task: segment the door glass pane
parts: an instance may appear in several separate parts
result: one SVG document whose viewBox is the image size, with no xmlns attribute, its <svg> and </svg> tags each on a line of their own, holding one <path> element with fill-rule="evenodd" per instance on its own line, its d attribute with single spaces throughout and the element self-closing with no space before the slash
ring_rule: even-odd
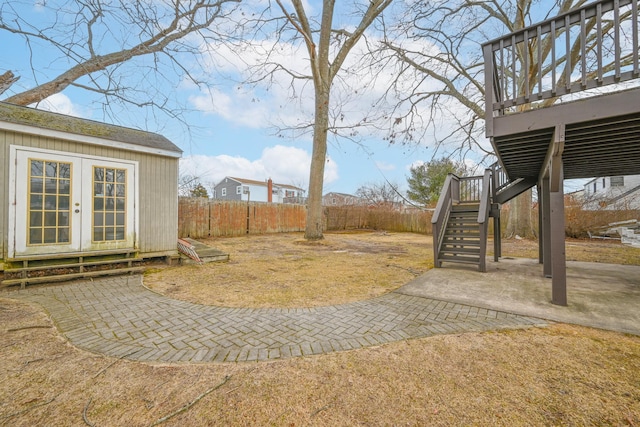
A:
<svg viewBox="0 0 640 427">
<path fill-rule="evenodd" d="M 28 215 L 28 245 L 55 244 L 70 244 L 69 226 L 70 214 L 70 201 L 69 197 L 70 191 L 71 163 L 63 162 L 29 159 L 29 174 L 28 205 L 27 209 Z"/>
<path fill-rule="evenodd" d="M 43 162 L 41 161 L 35 160 L 31 160 L 31 176 L 34 177 L 42 177 L 43 175 Z"/>
<path fill-rule="evenodd" d="M 58 227 L 65 227 L 70 225 L 69 216 L 70 215 L 66 212 L 59 212 L 58 217 Z"/>
<path fill-rule="evenodd" d="M 41 244 L 42 242 L 42 230 L 44 230 L 40 227 L 36 228 L 30 228 L 29 231 L 29 243 L 32 244 Z"/>
<path fill-rule="evenodd" d="M 58 184 L 59 188 L 59 194 L 70 194 L 70 180 L 68 179 L 61 179 Z"/>
<path fill-rule="evenodd" d="M 58 240 L 61 241 L 68 241 L 69 239 L 69 229 L 65 227 L 61 228 L 58 228 Z"/>
<path fill-rule="evenodd" d="M 51 210 L 55 211 L 57 207 L 57 197 L 54 195 L 48 195 L 46 196 L 45 197 L 45 209 L 47 210 Z"/>
<path fill-rule="evenodd" d="M 127 175 L 125 169 L 108 168 L 94 167 L 93 180 L 93 233 L 93 242 L 125 240 L 126 230 L 126 195 Z"/>
<path fill-rule="evenodd" d="M 61 210 L 68 210 L 69 206 L 69 196 L 59 196 L 58 199 L 58 208 Z"/>
<path fill-rule="evenodd" d="M 31 194 L 30 199 L 30 204 L 31 210 L 36 211 L 38 211 L 42 209 L 43 205 L 43 195 Z"/>
<path fill-rule="evenodd" d="M 57 179 L 52 178 L 49 178 L 45 179 L 45 193 L 50 194 L 56 194 L 57 192 Z"/>
<path fill-rule="evenodd" d="M 101 197 L 94 197 L 94 211 L 103 211 L 104 207 L 104 199 Z"/>
<path fill-rule="evenodd" d="M 60 163 L 59 166 L 59 178 L 69 180 L 71 176 L 71 165 L 66 163 Z"/>
<path fill-rule="evenodd" d="M 33 227 L 41 227 L 42 225 L 42 212 L 39 212 L 35 211 L 31 213 L 30 218 L 30 226 Z"/>
<path fill-rule="evenodd" d="M 41 178 L 35 177 L 31 177 L 30 184 L 32 193 L 42 193 L 43 191 L 43 179 Z"/>
<path fill-rule="evenodd" d="M 58 163 L 56 162 L 45 162 L 45 168 L 46 174 L 44 174 L 48 177 L 53 177 L 57 178 L 58 176 Z"/>
<path fill-rule="evenodd" d="M 45 228 L 44 231 L 44 239 L 43 243 L 46 244 L 53 244 L 57 243 L 57 232 L 56 228 Z"/>
<path fill-rule="evenodd" d="M 48 211 L 44 213 L 45 222 L 44 225 L 50 227 L 55 227 L 56 225 L 57 213 L 55 212 L 50 212 Z"/>
</svg>

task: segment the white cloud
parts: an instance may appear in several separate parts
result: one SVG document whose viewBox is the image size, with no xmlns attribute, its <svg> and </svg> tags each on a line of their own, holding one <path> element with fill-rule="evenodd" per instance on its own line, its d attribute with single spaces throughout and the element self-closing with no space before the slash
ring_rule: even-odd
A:
<svg viewBox="0 0 640 427">
<path fill-rule="evenodd" d="M 260 159 L 251 160 L 243 157 L 223 155 L 214 156 L 196 155 L 186 157 L 180 160 L 180 175 L 192 175 L 198 177 L 201 182 L 209 187 L 218 183 L 225 177 L 229 176 L 264 181 L 271 177 L 277 183 L 294 185 L 306 188 L 308 182 L 311 160 L 311 156 L 306 150 L 295 147 L 277 145 L 263 149 Z M 324 183 L 328 184 L 336 181 L 339 177 L 337 164 L 329 158 L 325 166 Z"/>
<path fill-rule="evenodd" d="M 37 108 L 62 114 L 78 117 L 85 117 L 80 107 L 72 103 L 69 97 L 61 93 L 57 93 L 48 97 L 42 101 L 38 104 Z"/>
<path fill-rule="evenodd" d="M 375 164 L 378 169 L 382 171 L 392 171 L 396 169 L 396 165 L 382 161 L 375 161 Z"/>
<path fill-rule="evenodd" d="M 231 95 L 214 88 L 210 88 L 208 94 L 203 93 L 199 95 L 190 97 L 189 100 L 194 107 L 206 114 L 210 114 L 217 115 L 228 121 L 237 125 L 245 126 L 251 128 L 263 128 L 269 125 L 265 120 L 267 119 L 269 108 L 253 95 L 250 93 L 242 93 L 239 91 Z"/>
</svg>

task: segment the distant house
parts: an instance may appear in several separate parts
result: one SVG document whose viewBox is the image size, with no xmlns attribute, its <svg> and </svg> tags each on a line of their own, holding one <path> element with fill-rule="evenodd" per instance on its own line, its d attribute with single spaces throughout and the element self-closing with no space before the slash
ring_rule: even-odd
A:
<svg viewBox="0 0 640 427">
<path fill-rule="evenodd" d="M 585 209 L 592 210 L 603 209 L 612 210 L 635 209 L 640 209 L 640 175 L 623 176 L 601 177 L 593 179 L 584 185 L 584 193 Z"/>
<path fill-rule="evenodd" d="M 275 183 L 270 179 L 264 181 L 260 181 L 234 177 L 224 177 L 214 188 L 212 198 L 220 200 L 255 201 L 255 202 L 286 203 L 304 204 L 306 201 L 303 189 L 292 185 Z"/>
<path fill-rule="evenodd" d="M 350 194 L 335 192 L 331 192 L 324 195 L 322 202 L 323 206 L 354 206 L 365 205 L 367 204 L 366 200 L 356 196 Z"/>
</svg>

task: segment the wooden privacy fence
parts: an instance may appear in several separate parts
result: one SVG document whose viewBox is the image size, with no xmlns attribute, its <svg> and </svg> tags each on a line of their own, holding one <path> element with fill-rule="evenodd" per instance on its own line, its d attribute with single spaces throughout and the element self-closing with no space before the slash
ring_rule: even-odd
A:
<svg viewBox="0 0 640 427">
<path fill-rule="evenodd" d="M 372 229 L 399 232 L 413 232 L 427 234 L 431 234 L 431 222 L 432 212 L 418 210 L 403 212 L 386 208 L 371 208 L 364 206 L 333 206 L 325 208 L 325 230 Z"/>
<path fill-rule="evenodd" d="M 207 237 L 236 236 L 251 234 L 261 234 L 304 231 L 306 220 L 306 205 L 253 202 L 212 200 L 202 198 L 180 198 L 178 209 L 178 237 L 202 238 Z"/>
<path fill-rule="evenodd" d="M 260 234 L 304 231 L 306 223 L 306 206 L 295 204 L 210 200 L 203 198 L 179 198 L 178 229 L 179 237 L 201 238 L 206 237 L 237 236 L 249 234 Z M 370 208 L 362 206 L 333 206 L 324 208 L 325 230 L 330 231 L 367 229 L 431 234 L 431 211 L 417 211 L 403 212 L 382 208 Z"/>
<path fill-rule="evenodd" d="M 306 223 L 306 206 L 293 204 L 230 201 L 210 200 L 202 198 L 179 198 L 179 237 L 201 238 L 206 237 L 237 236 L 249 234 L 259 234 L 304 231 Z M 332 206 L 324 208 L 325 230 L 332 231 L 366 229 L 431 234 L 431 211 L 416 211 L 401 212 L 389 209 L 360 206 Z M 587 211 L 576 205 L 568 205 L 565 211 L 566 236 L 581 238 L 586 237 L 588 232 L 613 222 L 631 219 L 640 219 L 640 210 L 607 210 Z M 507 222 L 509 204 L 503 207 L 503 232 Z M 537 208 L 533 207 L 532 217 L 536 226 Z"/>
</svg>

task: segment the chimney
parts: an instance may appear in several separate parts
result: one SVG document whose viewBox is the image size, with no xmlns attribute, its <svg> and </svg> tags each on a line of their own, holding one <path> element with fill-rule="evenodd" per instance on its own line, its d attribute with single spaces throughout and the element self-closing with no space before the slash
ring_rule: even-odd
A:
<svg viewBox="0 0 640 427">
<path fill-rule="evenodd" d="M 268 201 L 270 203 L 272 203 L 273 187 L 273 183 L 271 178 L 269 178 L 267 183 Z"/>
</svg>

